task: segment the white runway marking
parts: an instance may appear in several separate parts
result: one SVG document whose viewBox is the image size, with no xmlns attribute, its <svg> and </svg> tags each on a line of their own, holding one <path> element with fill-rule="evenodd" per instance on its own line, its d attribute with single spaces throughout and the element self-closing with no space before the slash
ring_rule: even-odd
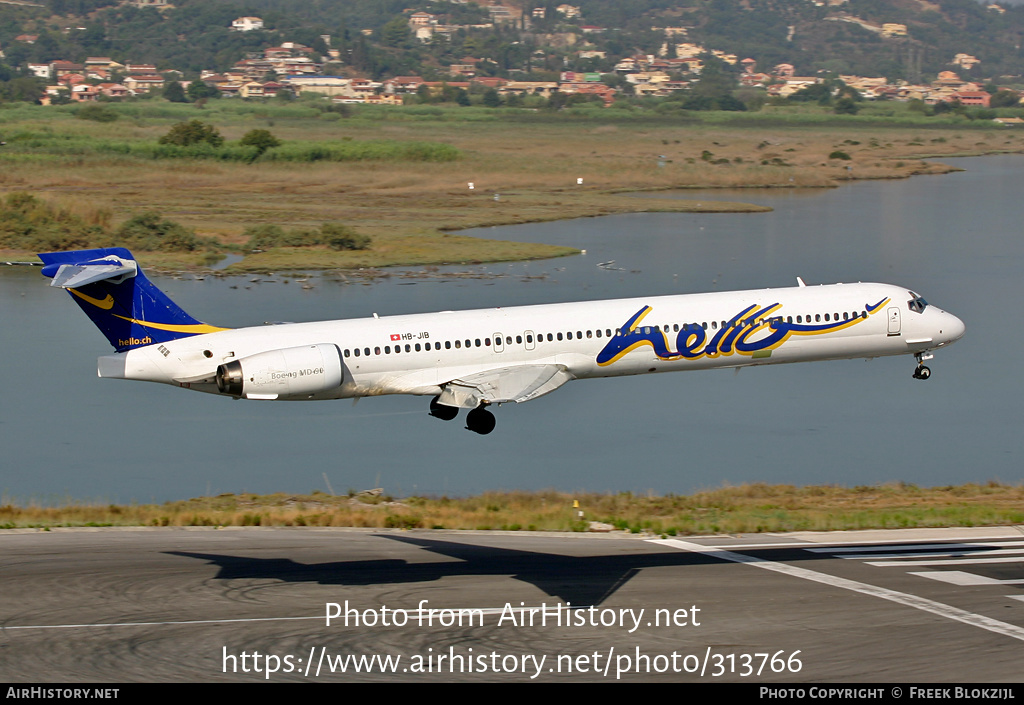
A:
<svg viewBox="0 0 1024 705">
<path fill-rule="evenodd" d="M 675 539 L 655 539 L 650 542 L 739 563 L 744 563 L 755 567 L 884 599 L 1016 639 L 1024 642 L 1024 628 L 921 597 L 786 564 L 737 553 L 720 548 L 692 543 Z"/>
<path fill-rule="evenodd" d="M 257 622 L 292 621 L 326 619 L 322 614 L 317 616 L 261 618 L 250 618 L 207 620 L 192 620 L 149 622 L 97 623 L 50 625 L 36 625 L 6 626 L 0 627 L 0 631 L 39 629 L 67 629 L 105 627 L 129 627 L 152 626 L 164 626 L 198 624 L 215 624 Z"/>
<path fill-rule="evenodd" d="M 982 549 L 1024 547 L 1024 541 L 990 541 L 988 542 L 916 544 L 911 543 L 893 544 L 884 546 L 889 551 L 926 551 L 942 549 L 949 551 L 974 550 Z M 873 545 L 865 546 L 837 546 L 821 548 L 809 548 L 803 549 L 813 553 L 863 553 L 868 554 L 879 551 L 878 543 L 872 541 Z"/>
<path fill-rule="evenodd" d="M 919 560 L 915 559 L 878 561 L 864 561 L 868 565 L 882 567 L 901 566 L 906 567 L 975 564 L 1018 563 L 1024 562 L 1024 558 L 1016 556 L 1010 557 L 972 557 L 968 555 L 957 558 L 930 560 Z"/>
<path fill-rule="evenodd" d="M 75 629 L 79 628 L 165 626 L 207 624 L 226 624 L 233 623 L 320 620 L 325 621 L 325 613 L 315 616 L 223 619 L 144 622 L 99 623 L 43 625 L 0 626 L 0 632 L 16 630 L 47 629 Z M 463 612 L 471 612 L 486 615 L 503 615 L 528 613 L 532 610 L 540 611 L 546 608 L 539 606 L 521 606 L 519 607 L 459 608 Z M 440 619 L 439 613 L 446 610 L 443 608 L 422 609 L 422 620 Z M 421 617 L 421 610 L 417 608 L 405 610 L 410 619 L 415 620 Z M 588 610 L 591 606 L 577 606 L 565 606 L 566 611 Z M 553 606 L 546 607 L 549 611 L 555 608 Z M 332 618 L 336 623 L 340 618 Z"/>
<path fill-rule="evenodd" d="M 848 555 L 834 554 L 838 557 L 849 560 L 864 560 L 905 559 L 905 563 L 915 563 L 919 561 L 912 559 L 929 558 L 950 558 L 1000 555 L 1001 556 L 1024 554 L 1024 549 L 1007 550 L 1003 549 L 994 549 L 989 551 L 981 550 L 969 550 L 938 552 L 912 553 L 891 553 Z M 1015 560 L 1024 560 L 1019 557 Z"/>
<path fill-rule="evenodd" d="M 1024 584 L 1024 580 L 1002 580 L 974 574 L 962 571 L 924 571 L 920 572 L 909 572 L 909 574 L 955 585 L 962 586 L 996 585 L 1007 584 Z"/>
</svg>

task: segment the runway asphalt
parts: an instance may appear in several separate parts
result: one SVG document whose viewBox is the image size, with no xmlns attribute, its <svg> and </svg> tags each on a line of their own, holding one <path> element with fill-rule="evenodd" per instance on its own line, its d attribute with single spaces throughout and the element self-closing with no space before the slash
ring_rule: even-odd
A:
<svg viewBox="0 0 1024 705">
<path fill-rule="evenodd" d="M 356 681 L 580 682 L 631 681 L 797 683 L 994 683 L 1019 681 L 1024 629 L 1024 531 L 1016 527 L 707 537 L 658 539 L 624 535 L 262 528 L 8 530 L 0 533 L 0 681 L 11 683 L 79 682 Z"/>
</svg>

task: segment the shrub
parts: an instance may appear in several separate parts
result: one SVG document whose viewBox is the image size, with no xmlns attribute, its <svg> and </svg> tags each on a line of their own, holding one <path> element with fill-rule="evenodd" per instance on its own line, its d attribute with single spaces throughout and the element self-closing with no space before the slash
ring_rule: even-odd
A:
<svg viewBox="0 0 1024 705">
<path fill-rule="evenodd" d="M 282 142 L 266 129 L 255 129 L 248 132 L 241 138 L 240 143 L 245 146 L 255 147 L 258 151 L 256 156 L 261 155 L 268 149 L 280 146 Z"/>
<path fill-rule="evenodd" d="M 834 113 L 838 115 L 856 115 L 859 111 L 860 107 L 856 101 L 849 97 L 844 97 L 837 100 L 834 107 Z"/>
<path fill-rule="evenodd" d="M 188 146 L 203 143 L 207 143 L 215 147 L 219 147 L 223 144 L 224 139 L 215 127 L 197 120 L 192 120 L 175 124 L 168 133 L 159 139 L 159 144 L 168 145 Z"/>
<path fill-rule="evenodd" d="M 838 150 L 831 152 L 828 156 L 829 159 L 847 160 L 851 160 L 850 155 L 843 151 Z"/>
<path fill-rule="evenodd" d="M 333 223 L 324 223 L 320 231 L 324 243 L 334 250 L 363 250 L 369 248 L 371 241 L 369 236 L 357 233 L 353 228 Z"/>
<path fill-rule="evenodd" d="M 95 238 L 103 236 L 104 232 L 100 226 L 89 224 L 76 215 L 64 209 L 58 209 L 28 193 L 13 192 L 0 202 L 0 247 L 23 250 L 46 251 L 86 248 L 90 246 Z"/>
<path fill-rule="evenodd" d="M 203 243 L 194 232 L 175 222 L 163 218 L 156 212 L 145 212 L 126 221 L 115 233 L 117 243 L 131 249 L 154 251 L 177 252 L 189 252 L 198 249 Z"/>
<path fill-rule="evenodd" d="M 120 114 L 112 108 L 108 106 L 97 103 L 88 103 L 81 106 L 74 114 L 77 119 L 90 120 L 98 122 L 112 122 L 118 120 Z"/>
<path fill-rule="evenodd" d="M 372 241 L 370 237 L 359 233 L 350 227 L 335 223 L 324 223 L 319 230 L 306 230 L 298 229 L 286 230 L 277 225 L 270 224 L 255 226 L 246 229 L 242 234 L 248 237 L 247 248 L 255 250 L 265 250 L 277 247 L 308 247 L 325 245 L 334 250 L 361 250 L 368 249 Z"/>
</svg>

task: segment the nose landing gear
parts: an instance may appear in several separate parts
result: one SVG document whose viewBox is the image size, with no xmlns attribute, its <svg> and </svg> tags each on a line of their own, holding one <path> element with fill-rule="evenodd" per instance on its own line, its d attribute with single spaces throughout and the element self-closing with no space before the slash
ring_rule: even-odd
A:
<svg viewBox="0 0 1024 705">
<path fill-rule="evenodd" d="M 918 365 L 912 376 L 916 379 L 927 380 L 931 375 L 931 369 L 923 364 L 925 361 L 933 358 L 932 354 L 926 352 L 916 353 L 915 355 Z"/>
</svg>

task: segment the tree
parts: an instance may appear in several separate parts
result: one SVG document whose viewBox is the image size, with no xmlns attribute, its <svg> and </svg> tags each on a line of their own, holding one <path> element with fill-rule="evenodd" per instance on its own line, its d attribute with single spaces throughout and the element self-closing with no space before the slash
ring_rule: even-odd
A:
<svg viewBox="0 0 1024 705">
<path fill-rule="evenodd" d="M 484 106 L 491 108 L 496 108 L 501 106 L 501 98 L 498 92 L 493 88 L 488 88 L 483 94 L 482 102 Z"/>
<path fill-rule="evenodd" d="M 855 100 L 848 96 L 844 96 L 835 101 L 834 108 L 834 114 L 840 114 L 856 115 L 860 107 Z"/>
<path fill-rule="evenodd" d="M 181 83 L 177 81 L 170 81 L 165 86 L 163 92 L 163 97 L 170 102 L 183 103 L 189 102 Z"/>
<path fill-rule="evenodd" d="M 716 110 L 743 111 L 747 109 L 745 105 L 732 95 L 738 86 L 738 81 L 728 65 L 723 61 L 709 54 L 703 54 L 702 59 L 704 64 L 699 80 L 695 82 L 683 107 L 688 110 Z"/>
<path fill-rule="evenodd" d="M 1014 91 L 1006 89 L 998 89 L 990 98 L 990 108 L 1011 107 L 1017 107 L 1020 102 L 1020 96 Z"/>
<path fill-rule="evenodd" d="M 33 76 L 20 76 L 5 82 L 0 83 L 0 102 L 14 101 L 33 102 L 38 102 L 40 96 L 43 92 L 41 82 Z"/>
<path fill-rule="evenodd" d="M 200 80 L 194 80 L 189 83 L 186 94 L 190 100 L 197 101 L 206 98 L 215 98 L 220 97 L 220 91 L 214 86 L 212 86 Z"/>
<path fill-rule="evenodd" d="M 817 102 L 822 105 L 827 105 L 831 100 L 831 89 L 824 83 L 818 83 L 806 86 L 794 92 L 788 96 L 788 100 L 792 102 Z"/>
<path fill-rule="evenodd" d="M 726 63 L 710 54 L 703 54 L 702 58 L 703 64 L 699 80 L 693 84 L 690 94 L 698 97 L 718 100 L 725 96 L 731 96 L 733 90 L 738 87 L 738 80 Z"/>
<path fill-rule="evenodd" d="M 382 27 L 380 31 L 381 42 L 388 46 L 395 47 L 400 47 L 406 45 L 411 37 L 411 30 L 409 29 L 408 20 L 403 16 L 396 16 Z"/>
<path fill-rule="evenodd" d="M 159 139 L 159 144 L 169 144 L 181 146 L 187 146 L 205 142 L 215 147 L 223 145 L 224 139 L 215 127 L 197 120 L 192 120 L 175 124 L 168 133 Z"/>
<path fill-rule="evenodd" d="M 267 150 L 281 145 L 281 141 L 270 132 L 264 129 L 256 129 L 248 131 L 241 139 L 240 143 L 245 146 L 257 147 L 257 158 Z"/>
</svg>

